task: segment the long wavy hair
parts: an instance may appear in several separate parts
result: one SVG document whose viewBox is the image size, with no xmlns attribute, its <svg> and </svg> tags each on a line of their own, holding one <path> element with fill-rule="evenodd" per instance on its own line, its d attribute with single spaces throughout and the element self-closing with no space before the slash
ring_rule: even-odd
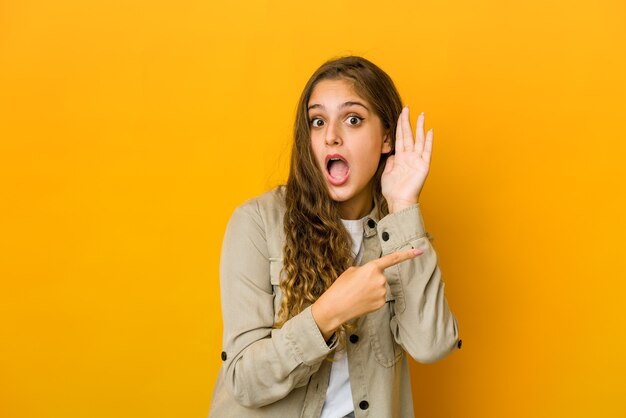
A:
<svg viewBox="0 0 626 418">
<path fill-rule="evenodd" d="M 280 284 L 283 296 L 275 327 L 281 327 L 287 320 L 296 315 L 319 298 L 342 273 L 355 262 L 351 252 L 352 240 L 341 221 L 337 203 L 331 199 L 323 173 L 324 167 L 320 167 L 313 155 L 311 140 L 310 121 L 308 115 L 308 103 L 313 90 L 319 81 L 344 79 L 351 82 L 357 94 L 371 104 L 382 123 L 384 132 L 390 137 L 391 152 L 382 155 L 372 182 L 373 200 L 378 206 L 380 219 L 388 213 L 388 205 L 381 192 L 381 178 L 387 158 L 395 152 L 395 138 L 396 124 L 402 109 L 401 98 L 391 78 L 381 69 L 367 59 L 357 56 L 345 56 L 327 61 L 318 68 L 309 79 L 299 99 L 294 127 L 294 137 L 289 175 L 285 190 L 285 203 L 284 228 L 286 239 L 283 249 L 283 269 L 285 277 Z M 337 333 L 341 345 L 345 345 L 346 332 L 353 332 L 354 323 L 341 324 Z"/>
</svg>

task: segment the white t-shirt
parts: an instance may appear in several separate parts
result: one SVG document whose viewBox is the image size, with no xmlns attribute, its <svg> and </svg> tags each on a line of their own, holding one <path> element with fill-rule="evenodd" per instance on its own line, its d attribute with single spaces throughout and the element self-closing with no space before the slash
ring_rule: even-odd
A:
<svg viewBox="0 0 626 418">
<path fill-rule="evenodd" d="M 342 418 L 354 411 L 354 406 L 352 398 L 349 376 L 348 359 L 345 350 L 334 352 L 334 361 L 331 368 L 330 378 L 323 407 L 320 418 Z M 359 264 L 362 258 L 362 248 L 364 225 L 366 217 L 356 220 L 342 220 L 342 222 L 350 234 L 353 241 L 352 252 L 355 257 L 355 265 Z"/>
</svg>

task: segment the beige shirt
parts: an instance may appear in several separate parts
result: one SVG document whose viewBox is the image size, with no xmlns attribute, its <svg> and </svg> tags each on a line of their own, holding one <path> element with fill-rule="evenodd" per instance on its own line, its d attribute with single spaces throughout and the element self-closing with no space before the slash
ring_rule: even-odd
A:
<svg viewBox="0 0 626 418">
<path fill-rule="evenodd" d="M 279 285 L 281 278 L 283 244 L 284 186 L 280 186 L 246 202 L 235 210 L 228 224 L 222 246 L 220 273 L 222 313 L 224 327 L 222 359 L 223 363 L 215 385 L 209 418 L 283 417 L 318 418 L 323 406 L 332 363 L 324 360 L 338 347 L 335 337 L 327 344 L 313 319 L 310 306 L 289 320 L 279 329 L 273 329 L 282 295 Z M 418 362 L 432 363 L 445 357 L 460 346 L 458 323 L 448 306 L 435 251 L 425 230 L 419 204 L 414 205 L 380 219 L 376 205 L 370 212 L 365 223 L 362 264 L 395 251 L 412 247 L 421 249 L 423 254 L 384 270 L 388 283 L 387 302 L 383 307 L 358 319 L 356 332 L 348 338 L 347 354 L 355 417 L 392 417 L 405 418 L 414 416 L 409 372 L 406 352 Z"/>
</svg>

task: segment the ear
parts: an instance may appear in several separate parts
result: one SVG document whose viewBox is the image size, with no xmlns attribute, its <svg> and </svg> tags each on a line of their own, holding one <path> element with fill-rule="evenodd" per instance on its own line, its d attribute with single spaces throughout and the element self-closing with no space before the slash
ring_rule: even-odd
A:
<svg viewBox="0 0 626 418">
<path fill-rule="evenodd" d="M 381 154 L 386 154 L 391 152 L 391 144 L 389 136 L 389 134 L 387 133 L 384 138 L 382 147 Z"/>
</svg>

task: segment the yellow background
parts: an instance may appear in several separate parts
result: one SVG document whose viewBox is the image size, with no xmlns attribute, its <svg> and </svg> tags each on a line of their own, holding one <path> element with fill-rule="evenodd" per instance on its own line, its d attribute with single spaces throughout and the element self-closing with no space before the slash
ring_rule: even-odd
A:
<svg viewBox="0 0 626 418">
<path fill-rule="evenodd" d="M 626 112 L 626 4 L 622 1 L 498 1 L 278 2 L 0 0 L 0 418 L 206 417 L 220 362 L 221 324 L 218 277 L 219 251 L 227 219 L 237 205 L 285 180 L 296 101 L 308 77 L 325 59 L 354 53 L 372 60 L 392 76 L 414 119 L 425 110 L 427 128 L 435 128 L 432 167 L 421 198 L 425 220 L 439 254 L 449 304 L 459 320 L 463 348 L 435 365 L 412 364 L 415 405 L 419 417 L 626 417 L 625 246 Z"/>
</svg>

